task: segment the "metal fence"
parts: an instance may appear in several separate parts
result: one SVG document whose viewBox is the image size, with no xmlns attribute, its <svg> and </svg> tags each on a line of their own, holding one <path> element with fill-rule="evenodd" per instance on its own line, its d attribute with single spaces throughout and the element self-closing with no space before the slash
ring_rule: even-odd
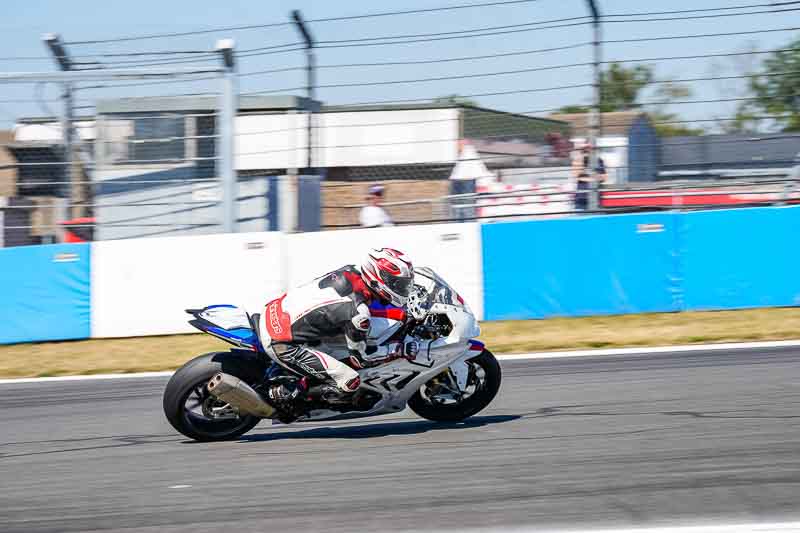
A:
<svg viewBox="0 0 800 533">
<path fill-rule="evenodd" d="M 218 66 L 162 68 L 148 67 L 72 70 L 69 61 L 60 61 L 66 69 L 56 72 L 0 73 L 0 89 L 36 92 L 40 86 L 57 86 L 57 100 L 35 102 L 52 114 L 35 117 L 17 116 L 3 146 L 6 156 L 3 166 L 7 199 L 3 208 L 3 240 L 5 245 L 205 233 L 223 230 L 233 232 L 237 192 L 233 161 L 232 134 L 236 103 L 236 88 L 231 63 Z M 170 97 L 149 99 L 146 112 L 138 111 L 123 94 L 156 84 L 179 83 L 187 80 L 204 82 L 204 96 L 175 107 Z M 92 92 L 91 105 L 81 105 L 83 93 Z"/>
<path fill-rule="evenodd" d="M 800 149 L 800 79 L 788 60 L 800 53 L 799 28 L 786 22 L 800 7 L 794 2 L 766 2 L 691 9 L 641 8 L 627 12 L 598 0 L 563 7 L 527 0 L 509 0 L 379 12 L 353 12 L 307 20 L 297 11 L 282 20 L 160 34 L 120 35 L 65 42 L 47 35 L 47 49 L 61 72 L 29 75 L 22 90 L 10 74 L 0 80 L 1 129 L 14 131 L 4 138 L 0 174 L 5 245 L 57 241 L 67 238 L 100 239 L 273 229 L 295 230 L 357 226 L 364 205 L 379 202 L 397 224 L 620 211 L 792 201 L 763 191 L 791 175 Z M 733 181 L 738 194 L 755 202 L 722 199 L 716 193 L 679 190 L 687 187 L 720 188 Z M 237 36 L 237 47 L 214 51 L 205 40 L 211 31 Z M 377 183 L 385 188 L 379 201 L 368 192 Z M 653 193 L 648 199 L 633 190 L 643 187 Z M 486 14 L 498 23 L 480 24 Z"/>
<path fill-rule="evenodd" d="M 519 188 L 505 192 L 489 192 L 445 195 L 404 201 L 388 201 L 381 204 L 393 215 L 395 225 L 444 222 L 519 220 L 578 215 L 627 213 L 644 211 L 713 209 L 775 205 L 800 205 L 800 176 L 793 178 L 779 178 L 752 180 L 707 181 L 703 182 L 681 180 L 665 183 L 661 182 L 623 187 L 596 187 L 583 192 L 565 189 L 559 186 L 549 186 Z M 325 229 L 338 229 L 358 227 L 357 213 L 368 204 L 354 203 L 349 205 L 328 206 L 327 209 L 339 211 L 336 219 L 344 222 L 332 223 Z M 576 207 L 576 196 L 586 194 L 585 207 Z M 407 215 L 422 211 L 430 213 L 428 218 Z"/>
</svg>

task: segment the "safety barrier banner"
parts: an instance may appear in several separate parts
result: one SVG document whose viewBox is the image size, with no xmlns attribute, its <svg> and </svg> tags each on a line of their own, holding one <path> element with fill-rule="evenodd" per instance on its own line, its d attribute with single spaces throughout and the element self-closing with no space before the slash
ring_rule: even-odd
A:
<svg viewBox="0 0 800 533">
<path fill-rule="evenodd" d="M 659 213 L 646 214 L 582 217 L 520 222 L 486 224 L 482 227 L 484 295 L 485 318 L 489 320 L 543 318 L 557 316 L 580 316 L 678 310 L 680 304 L 679 281 L 675 275 L 677 264 L 674 224 L 676 215 Z"/>
<path fill-rule="evenodd" d="M 0 249 L 0 291 L 3 295 L 0 310 L 0 343 L 10 343 L 88 338 L 90 334 L 90 246 L 86 244 L 57 244 L 59 245 L 25 246 Z"/>
<path fill-rule="evenodd" d="M 119 337 L 178 333 L 195 331 L 188 323 L 184 309 L 217 304 L 235 304 L 252 312 L 259 311 L 269 298 L 276 296 L 281 292 L 281 275 L 280 263 L 282 241 L 281 234 L 274 232 L 251 233 L 122 240 L 93 243 L 92 264 L 92 312 L 91 337 Z"/>
<path fill-rule="evenodd" d="M 685 308 L 695 310 L 800 305 L 800 249 L 797 245 L 797 239 L 800 234 L 800 207 L 767 207 L 694 212 L 685 215 L 680 227 L 683 287 L 684 291 Z"/>
<path fill-rule="evenodd" d="M 453 285 L 481 319 L 491 320 L 800 305 L 800 276 L 796 274 L 800 256 L 793 238 L 800 232 L 800 207 L 771 207 L 675 213 L 658 213 L 576 217 L 519 222 L 449 224 L 294 234 L 268 232 L 106 241 L 89 244 L 51 245 L 0 249 L 0 287 L 4 296 L 0 320 L 0 343 L 167 334 L 190 332 L 183 309 L 222 303 L 236 304 L 253 313 L 286 289 L 341 266 L 357 262 L 370 247 L 394 247 L 407 252 L 417 265 L 431 266 Z"/>
</svg>

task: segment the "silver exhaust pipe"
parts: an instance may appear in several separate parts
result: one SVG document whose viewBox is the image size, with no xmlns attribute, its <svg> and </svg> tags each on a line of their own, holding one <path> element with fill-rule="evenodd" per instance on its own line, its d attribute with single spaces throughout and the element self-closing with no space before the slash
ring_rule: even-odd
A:
<svg viewBox="0 0 800 533">
<path fill-rule="evenodd" d="M 211 378 L 207 385 L 207 389 L 211 395 L 220 400 L 231 405 L 241 413 L 253 415 L 265 418 L 270 418 L 275 413 L 275 409 L 261 398 L 259 394 L 245 382 L 233 375 L 224 373 L 219 373 Z"/>
</svg>

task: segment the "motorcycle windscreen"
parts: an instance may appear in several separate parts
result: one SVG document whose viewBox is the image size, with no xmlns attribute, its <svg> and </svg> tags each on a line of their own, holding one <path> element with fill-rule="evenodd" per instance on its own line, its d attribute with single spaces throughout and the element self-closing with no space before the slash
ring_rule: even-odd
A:
<svg viewBox="0 0 800 533">
<path fill-rule="evenodd" d="M 257 337 L 251 325 L 249 316 L 244 310 L 232 305 L 213 305 L 193 313 L 196 319 L 189 322 L 194 327 L 237 346 L 257 350 L 259 345 Z"/>
</svg>

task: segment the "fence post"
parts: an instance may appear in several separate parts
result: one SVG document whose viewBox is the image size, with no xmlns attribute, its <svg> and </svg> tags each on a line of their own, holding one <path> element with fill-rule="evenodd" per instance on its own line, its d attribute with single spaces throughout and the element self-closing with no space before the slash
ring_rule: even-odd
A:
<svg viewBox="0 0 800 533">
<path fill-rule="evenodd" d="M 315 57 L 314 53 L 315 41 L 303 19 L 300 10 L 292 10 L 291 15 L 296 28 L 305 42 L 306 64 L 306 77 L 307 115 L 307 122 L 306 126 L 307 134 L 307 147 L 306 170 L 304 174 L 308 175 L 313 173 L 312 169 L 314 164 L 313 153 L 313 114 L 315 110 L 312 103 L 314 101 L 316 81 L 315 80 Z"/>
<path fill-rule="evenodd" d="M 591 159 L 592 173 L 598 168 L 599 153 L 597 144 L 598 140 L 603 135 L 602 116 L 601 108 L 602 102 L 602 39 L 601 16 L 597 4 L 597 0 L 586 0 L 593 20 L 593 46 L 594 94 L 593 103 L 589 118 L 590 130 L 590 141 L 592 148 Z"/>
<path fill-rule="evenodd" d="M 235 166 L 234 146 L 235 122 L 238 104 L 233 40 L 225 39 L 217 42 L 216 50 L 220 53 L 225 68 L 221 81 L 222 85 L 220 98 L 217 134 L 219 176 L 222 182 L 223 232 L 228 233 L 237 232 L 238 182 Z"/>
<path fill-rule="evenodd" d="M 64 199 L 66 206 L 64 220 L 70 219 L 82 214 L 73 211 L 72 205 L 76 203 L 75 199 L 74 182 L 81 178 L 75 178 L 73 136 L 73 111 L 72 82 L 66 81 L 61 84 L 62 90 L 61 100 L 62 104 L 59 114 L 59 120 L 63 147 L 64 169 L 63 183 L 60 188 L 60 196 Z M 60 70 L 65 71 L 72 71 L 72 64 L 69 55 L 58 34 L 49 33 L 43 35 L 42 39 L 53 57 Z"/>
</svg>

